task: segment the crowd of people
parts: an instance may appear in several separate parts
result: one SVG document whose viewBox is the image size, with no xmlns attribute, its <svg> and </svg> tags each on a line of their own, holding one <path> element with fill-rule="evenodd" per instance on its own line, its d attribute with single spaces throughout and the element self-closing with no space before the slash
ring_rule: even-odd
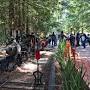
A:
<svg viewBox="0 0 90 90">
<path fill-rule="evenodd" d="M 64 33 L 62 30 L 60 34 L 58 34 L 58 39 L 57 36 L 54 32 L 48 36 L 48 44 L 51 45 L 53 46 L 51 47 L 57 46 L 57 41 L 60 40 L 58 41 L 65 40 L 69 40 L 72 48 L 80 46 L 83 46 L 83 48 L 86 48 L 87 43 L 89 46 L 90 44 L 90 34 L 81 33 L 77 32 L 76 34 L 70 33 L 72 34 L 68 33 L 70 34 L 64 34 Z"/>
<path fill-rule="evenodd" d="M 51 45 L 53 46 L 51 47 L 57 46 L 57 38 L 54 32 L 52 34 L 48 36 L 48 44 Z"/>
<path fill-rule="evenodd" d="M 44 39 L 42 40 L 38 39 L 40 38 L 35 38 L 35 36 L 33 34 L 29 35 L 28 34 L 26 38 L 28 39 L 25 39 L 27 40 L 21 39 L 24 40 L 25 44 L 26 44 L 28 48 L 30 45 L 31 49 L 36 45 L 35 42 L 35 41 L 40 43 L 37 43 L 37 45 L 39 48 L 41 44 L 42 47 L 46 47 L 48 45 L 52 47 L 58 46 L 57 45 L 58 41 L 67 40 L 69 40 L 72 48 L 77 47 L 82 45 L 85 49 L 88 42 L 89 46 L 90 44 L 90 34 L 80 33 L 79 32 L 75 34 L 71 33 L 70 35 L 70 33 L 66 34 L 62 31 L 61 32 L 56 34 L 57 33 L 52 32 L 52 33 L 48 35 L 49 36 L 45 38 L 45 41 Z M 18 42 L 18 39 L 15 40 Z"/>
<path fill-rule="evenodd" d="M 74 34 L 72 33 L 68 35 L 65 36 L 62 32 L 61 35 L 62 33 L 61 38 L 62 39 L 67 38 L 65 39 L 68 40 L 66 39 L 70 40 L 71 47 L 73 48 L 74 47 L 83 46 L 83 48 L 86 48 L 86 45 L 89 44 L 90 46 L 90 35 L 89 34 L 81 33 L 77 32 L 79 33 Z M 63 35 L 63 38 L 62 37 Z"/>
<path fill-rule="evenodd" d="M 70 42 L 72 47 L 73 47 L 77 46 L 75 47 L 82 46 L 84 47 L 82 48 L 86 48 L 86 45 L 89 44 L 90 46 L 90 35 L 89 34 L 87 35 L 84 33 L 77 33 L 76 35 L 72 34 L 70 36 Z"/>
</svg>

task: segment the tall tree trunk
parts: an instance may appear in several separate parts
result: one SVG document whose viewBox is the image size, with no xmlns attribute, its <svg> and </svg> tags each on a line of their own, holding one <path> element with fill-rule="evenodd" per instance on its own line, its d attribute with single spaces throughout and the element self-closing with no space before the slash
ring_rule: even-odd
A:
<svg viewBox="0 0 90 90">
<path fill-rule="evenodd" d="M 29 26 L 28 23 L 29 25 L 29 20 L 28 16 L 27 14 L 26 20 L 26 33 L 29 33 Z M 27 5 L 27 13 L 28 15 L 28 3 Z"/>
<path fill-rule="evenodd" d="M 21 25 L 22 23 L 22 28 L 21 28 L 23 32 L 25 29 L 25 0 L 22 0 L 22 20 Z"/>
<path fill-rule="evenodd" d="M 20 0 L 14 0 L 15 2 L 14 9 L 15 7 L 14 11 L 15 15 L 14 16 L 14 28 L 15 26 L 14 31 L 14 37 L 16 37 L 16 34 L 19 34 L 15 32 L 19 32 L 21 25 L 21 19 L 20 15 L 21 17 L 20 12 L 21 14 L 20 9 Z"/>
<path fill-rule="evenodd" d="M 21 1 L 22 0 L 18 0 L 18 30 L 15 32 L 19 32 L 15 34 L 18 34 L 21 30 L 21 7 L 20 9 L 21 5 L 20 3 Z"/>
<path fill-rule="evenodd" d="M 80 33 L 84 33 L 83 26 L 82 28 L 82 32 Z"/>
<path fill-rule="evenodd" d="M 12 36 L 12 33 L 14 29 L 14 0 L 9 0 L 9 26 L 10 32 L 10 36 Z"/>
</svg>

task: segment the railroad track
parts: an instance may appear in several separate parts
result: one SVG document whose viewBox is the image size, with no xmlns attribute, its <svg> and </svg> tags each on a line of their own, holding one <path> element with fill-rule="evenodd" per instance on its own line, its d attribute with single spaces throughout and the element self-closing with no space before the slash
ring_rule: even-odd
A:
<svg viewBox="0 0 90 90">
<path fill-rule="evenodd" d="M 33 81 L 32 83 L 30 82 L 12 82 L 8 81 L 4 83 L 3 83 L 1 87 L 0 86 L 0 90 L 44 90 L 44 86 L 36 86 L 38 87 L 34 86 Z"/>
<path fill-rule="evenodd" d="M 12 78 L 14 73 L 17 75 L 15 72 L 9 72 L 7 73 L 3 74 L 5 73 L 1 73 L 1 77 L 2 77 L 0 81 L 0 90 L 33 90 L 34 89 L 33 82 L 34 84 L 33 80 L 34 82 L 33 78 L 29 79 L 31 80 L 21 81 L 21 80 L 24 79 L 24 78 L 22 78 L 23 75 L 25 77 L 26 76 L 28 79 L 28 77 L 33 77 L 29 75 L 31 74 L 26 74 L 25 76 L 22 74 L 22 76 L 17 76 L 19 77 L 17 78 L 11 79 L 11 76 Z M 20 80 L 18 79 L 22 79 Z"/>
<path fill-rule="evenodd" d="M 33 79 L 32 76 L 33 75 L 30 76 L 30 74 L 26 76 L 31 77 L 32 79 L 29 79 L 29 80 L 24 82 L 24 81 L 15 80 L 17 81 L 13 80 L 16 79 L 18 79 L 22 77 L 20 76 L 19 76 L 15 73 L 17 72 L 12 71 L 12 72 L 8 72 L 6 76 L 5 76 L 3 80 L 0 80 L 0 90 L 44 90 L 44 85 L 40 86 L 40 85 L 36 87 L 35 85 L 34 87 L 34 77 Z M 11 79 L 11 77 L 14 75 L 11 73 L 14 73 L 15 76 L 18 76 L 18 78 Z M 0 78 L 2 78 L 3 74 L 3 72 L 1 76 L 0 74 Z M 31 62 L 31 60 L 28 60 L 28 62 Z M 21 79 L 23 80 L 25 78 Z M 23 74 L 22 76 L 24 76 Z M 45 63 L 44 62 L 44 64 L 45 64 Z"/>
<path fill-rule="evenodd" d="M 0 80 L 0 90 L 44 90 L 44 86 L 40 86 L 40 85 L 36 87 L 34 84 L 34 79 L 32 75 L 29 73 L 22 76 L 25 76 L 23 77 L 21 76 L 22 77 L 18 76 L 18 78 L 11 79 L 11 78 L 13 75 L 11 74 L 16 72 L 10 72 L 12 73 L 8 73 L 8 75 L 4 76 L 3 79 Z M 24 80 L 23 81 L 24 78 L 24 77 L 28 77 Z M 3 74 L 2 75 L 3 77 Z"/>
<path fill-rule="evenodd" d="M 34 89 L 33 84 L 33 82 L 17 82 L 7 81 L 5 82 L 1 85 L 0 90 L 33 90 Z"/>
</svg>

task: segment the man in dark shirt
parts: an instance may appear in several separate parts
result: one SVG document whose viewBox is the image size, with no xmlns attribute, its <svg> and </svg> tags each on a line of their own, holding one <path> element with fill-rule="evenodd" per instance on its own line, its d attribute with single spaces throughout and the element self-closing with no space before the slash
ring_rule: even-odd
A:
<svg viewBox="0 0 90 90">
<path fill-rule="evenodd" d="M 54 31 L 51 37 L 52 43 L 52 47 L 57 45 L 56 35 L 54 33 Z"/>
<path fill-rule="evenodd" d="M 81 42 L 83 47 L 86 48 L 86 41 L 87 37 L 86 34 L 82 34 L 81 37 Z"/>
<path fill-rule="evenodd" d="M 75 45 L 75 37 L 72 33 L 70 36 L 70 41 L 72 49 Z"/>
<path fill-rule="evenodd" d="M 77 46 L 76 44 L 77 47 L 81 45 L 79 44 L 80 38 L 80 36 L 79 31 L 76 35 Z"/>
</svg>

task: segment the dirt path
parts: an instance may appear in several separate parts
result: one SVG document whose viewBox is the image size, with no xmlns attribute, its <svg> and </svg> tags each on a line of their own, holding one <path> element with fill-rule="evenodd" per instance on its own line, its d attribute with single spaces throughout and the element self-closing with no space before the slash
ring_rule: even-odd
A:
<svg viewBox="0 0 90 90">
<path fill-rule="evenodd" d="M 84 79 L 87 83 L 87 85 L 88 83 L 90 88 L 90 46 L 87 46 L 85 49 L 81 46 L 76 49 L 76 50 L 78 54 L 77 58 L 76 59 L 76 63 L 77 67 L 79 67 L 83 66 L 83 70 L 85 73 Z"/>
</svg>

